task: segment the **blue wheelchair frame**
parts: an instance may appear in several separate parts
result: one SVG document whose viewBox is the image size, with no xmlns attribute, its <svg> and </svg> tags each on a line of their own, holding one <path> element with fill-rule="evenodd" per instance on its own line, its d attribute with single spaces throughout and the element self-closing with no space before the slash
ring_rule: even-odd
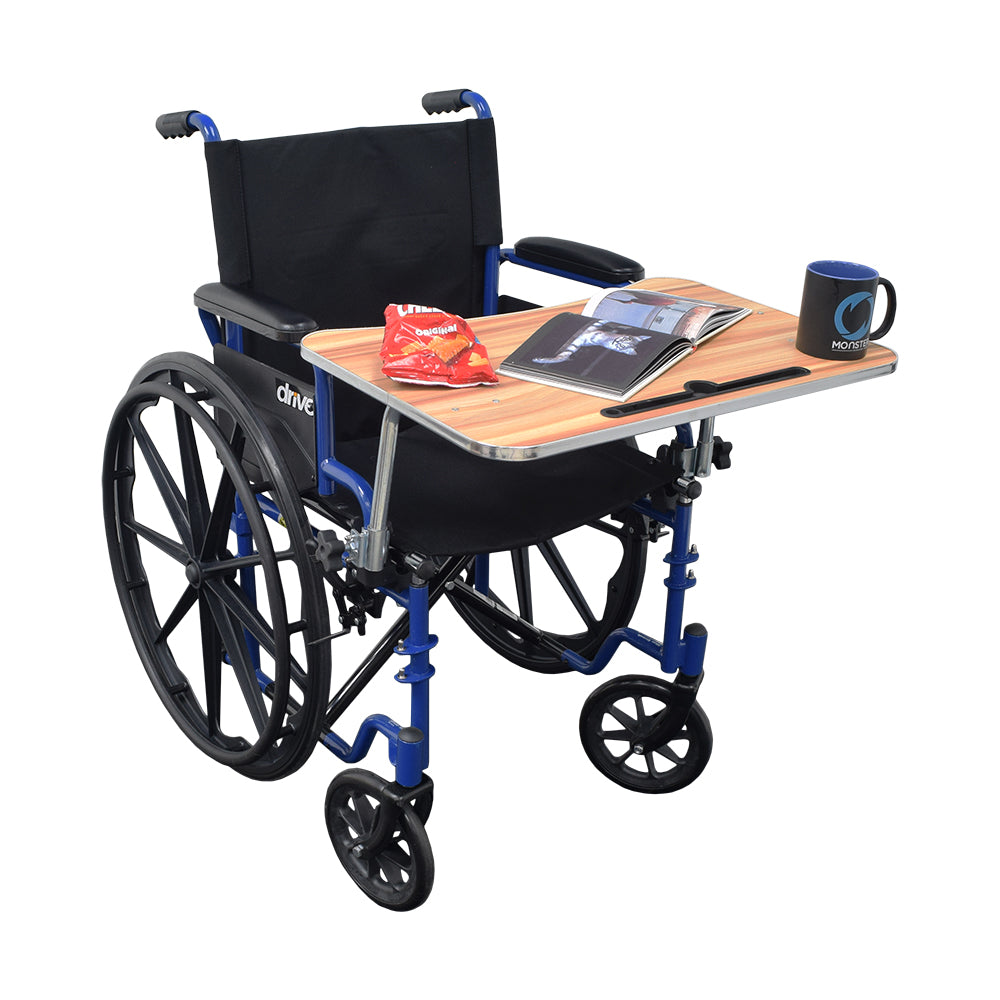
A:
<svg viewBox="0 0 1000 1000">
<path fill-rule="evenodd" d="M 701 493 L 695 478 L 709 475 L 713 446 L 713 417 L 701 420 L 697 443 L 689 423 L 675 427 L 685 478 L 679 479 L 680 493 L 674 510 L 658 510 L 645 500 L 631 506 L 653 524 L 672 531 L 672 547 L 663 561 L 671 566 L 665 582 L 667 597 L 662 641 L 626 626 L 612 631 L 591 660 L 565 648 L 560 653 L 565 664 L 587 675 L 601 672 L 621 645 L 627 643 L 657 661 L 663 673 L 675 675 L 673 699 L 656 728 L 648 737 L 649 746 L 658 746 L 680 733 L 702 680 L 707 631 L 695 622 L 682 629 L 684 593 L 697 583 L 690 565 L 698 560 L 697 548 L 690 543 L 692 501 Z M 393 652 L 409 660 L 394 676 L 398 682 L 410 685 L 410 724 L 404 728 L 384 714 L 372 714 L 362 722 L 352 744 L 329 728 L 382 662 L 370 656 L 328 705 L 321 744 L 347 764 L 365 759 L 378 733 L 386 737 L 397 784 L 408 790 L 421 786 L 429 760 L 429 682 L 435 671 L 429 657 L 438 640 L 429 630 L 429 608 L 440 592 L 418 578 L 399 593 L 385 587 L 375 588 L 408 613 L 408 634 L 393 645 Z M 351 533 L 343 559 L 375 573 L 383 569 L 388 543 L 387 514 L 399 413 L 388 408 L 384 414 L 374 484 L 336 460 L 334 445 L 334 376 L 313 365 L 315 377 L 317 482 L 320 495 L 332 495 L 338 485 L 351 491 L 362 510 L 364 528 Z M 524 259 L 511 248 L 487 247 L 483 315 L 496 315 L 500 264 L 508 262 L 600 287 L 623 287 L 627 282 L 615 284 Z M 243 353 L 243 327 L 199 308 L 199 316 L 213 346 L 220 343 Z M 239 556 L 252 556 L 253 538 L 238 497 L 232 521 Z M 222 139 L 214 122 L 206 114 L 191 112 L 186 123 L 209 143 Z M 485 596 L 489 589 L 489 555 L 475 556 L 474 589 Z M 463 91 L 461 100 L 481 118 L 492 117 L 487 101 L 474 91 Z M 249 602 L 257 606 L 254 567 L 240 568 L 240 582 Z M 273 682 L 260 668 L 259 644 L 248 632 L 246 636 L 262 691 Z M 277 521 L 281 511 L 264 496 L 258 498 L 262 512 Z"/>
</svg>

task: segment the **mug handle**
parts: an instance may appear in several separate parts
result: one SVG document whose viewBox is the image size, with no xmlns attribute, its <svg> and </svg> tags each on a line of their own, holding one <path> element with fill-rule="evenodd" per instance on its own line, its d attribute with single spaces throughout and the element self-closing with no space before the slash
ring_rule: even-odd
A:
<svg viewBox="0 0 1000 1000">
<path fill-rule="evenodd" d="M 878 284 L 884 287 L 887 295 L 887 309 L 881 326 L 875 331 L 869 335 L 869 340 L 877 340 L 884 336 L 889 330 L 893 324 L 896 308 L 896 294 L 893 285 L 886 279 L 880 276 L 878 279 Z"/>
</svg>

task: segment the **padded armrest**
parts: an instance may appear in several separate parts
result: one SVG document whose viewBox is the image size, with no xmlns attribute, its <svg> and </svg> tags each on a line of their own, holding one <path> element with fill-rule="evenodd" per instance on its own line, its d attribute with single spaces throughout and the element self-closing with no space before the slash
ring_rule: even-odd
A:
<svg viewBox="0 0 1000 1000">
<path fill-rule="evenodd" d="M 574 274 L 586 278 L 610 284 L 621 284 L 641 280 L 646 276 L 643 266 L 634 260 L 601 248 L 561 239 L 546 237 L 530 237 L 518 241 L 514 247 L 515 254 L 525 262 Z"/>
<path fill-rule="evenodd" d="M 318 325 L 313 319 L 275 300 L 251 291 L 222 283 L 211 283 L 199 287 L 194 294 L 194 302 L 198 307 L 276 341 L 291 343 L 297 343 L 307 334 L 317 329 Z"/>
</svg>

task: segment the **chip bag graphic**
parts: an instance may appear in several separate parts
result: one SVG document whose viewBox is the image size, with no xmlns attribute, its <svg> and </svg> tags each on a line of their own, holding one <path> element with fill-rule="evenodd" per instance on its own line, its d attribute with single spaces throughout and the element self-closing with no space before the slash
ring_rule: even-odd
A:
<svg viewBox="0 0 1000 1000">
<path fill-rule="evenodd" d="M 391 304 L 385 308 L 385 331 L 380 356 L 383 361 L 382 372 L 399 382 L 456 386 L 496 384 L 499 380 L 490 363 L 486 350 L 463 318 L 432 307 L 409 304 Z"/>
</svg>

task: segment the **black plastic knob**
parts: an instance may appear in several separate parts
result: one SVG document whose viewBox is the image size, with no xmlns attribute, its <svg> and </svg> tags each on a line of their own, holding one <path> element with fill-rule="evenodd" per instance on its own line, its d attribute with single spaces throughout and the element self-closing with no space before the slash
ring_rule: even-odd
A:
<svg viewBox="0 0 1000 1000">
<path fill-rule="evenodd" d="M 724 440 L 719 436 L 713 436 L 713 443 L 712 463 L 717 469 L 722 470 L 731 468 L 731 459 L 730 454 L 733 446 L 732 443 Z"/>
<path fill-rule="evenodd" d="M 697 499 L 702 493 L 702 485 L 695 479 L 689 479 L 681 477 L 674 481 L 673 487 L 677 494 L 689 500 Z"/>
<path fill-rule="evenodd" d="M 438 566 L 433 560 L 414 553 L 407 556 L 404 561 L 407 567 L 411 569 L 415 577 L 420 580 L 425 582 L 434 578 L 438 571 Z"/>
<path fill-rule="evenodd" d="M 346 547 L 345 543 L 331 529 L 317 532 L 314 544 L 313 558 L 320 564 L 325 572 L 335 572 L 343 568 L 342 556 Z"/>
</svg>

